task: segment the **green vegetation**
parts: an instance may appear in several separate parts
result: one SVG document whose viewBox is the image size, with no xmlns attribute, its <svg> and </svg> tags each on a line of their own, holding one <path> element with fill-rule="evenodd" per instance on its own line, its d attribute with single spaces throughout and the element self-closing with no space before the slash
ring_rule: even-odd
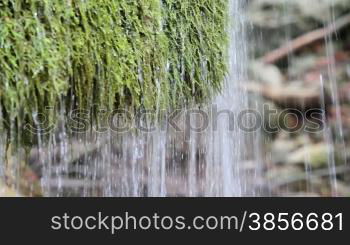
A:
<svg viewBox="0 0 350 245">
<path fill-rule="evenodd" d="M 125 108 L 134 110 L 160 108 L 171 108 L 192 102 L 199 103 L 203 102 L 219 89 L 225 75 L 227 38 L 226 30 L 227 0 L 73 0 L 58 1 L 54 0 L 1 0 L 0 5 L 0 106 L 6 126 L 23 125 L 23 122 L 33 122 L 33 113 L 45 113 L 54 121 L 58 110 L 63 107 L 70 108 L 90 109 L 94 104 L 106 109 Z M 56 108 L 46 111 L 46 107 Z"/>
</svg>

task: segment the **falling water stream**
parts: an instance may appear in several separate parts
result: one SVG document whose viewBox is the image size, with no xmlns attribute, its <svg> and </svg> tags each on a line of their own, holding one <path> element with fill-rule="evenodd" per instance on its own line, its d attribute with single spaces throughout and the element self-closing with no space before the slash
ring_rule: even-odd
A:
<svg viewBox="0 0 350 245">
<path fill-rule="evenodd" d="M 144 196 L 158 197 L 177 196 L 245 196 L 268 195 L 269 193 L 260 193 L 259 189 L 262 172 L 263 159 L 262 152 L 262 136 L 260 132 L 246 133 L 239 130 L 235 121 L 230 120 L 232 115 L 237 118 L 238 114 L 252 106 L 248 100 L 248 95 L 241 84 L 248 79 L 247 70 L 248 61 L 247 22 L 244 9 L 246 1 L 230 0 L 230 17 L 231 23 L 228 29 L 230 42 L 229 49 L 229 71 L 221 93 L 214 98 L 211 104 L 201 107 L 209 116 L 213 114 L 212 108 L 221 113 L 219 117 L 210 117 L 208 127 L 202 132 L 187 129 L 193 124 L 201 124 L 200 117 L 191 118 L 191 125 L 185 124 L 183 117 L 180 121 L 182 132 L 178 132 L 161 120 L 152 132 L 131 131 L 123 134 L 111 132 L 100 134 L 91 132 L 74 137 L 67 136 L 64 118 L 65 112 L 61 111 L 61 120 L 58 132 L 45 143 L 38 134 L 38 145 L 30 151 L 28 162 L 32 163 L 34 170 L 40 173 L 42 194 L 46 196 L 127 196 L 135 197 Z M 345 148 L 342 126 L 338 124 L 336 135 L 332 135 L 330 128 L 326 125 L 324 137 L 329 146 L 329 162 L 330 180 L 332 185 L 336 186 L 335 162 L 333 152 L 335 146 Z M 13 162 L 18 161 L 20 166 L 26 157 L 20 150 L 15 152 L 16 158 L 9 157 L 5 135 L 0 133 L 0 175 L 1 182 L 10 182 L 6 177 L 6 168 L 14 168 Z M 332 64 L 328 66 L 327 78 L 320 76 L 320 83 L 322 88 L 327 84 L 332 88 L 332 101 L 339 110 L 339 99 L 337 93 L 337 85 Z M 327 57 L 335 57 L 331 37 L 326 37 Z M 312 174 L 305 158 L 306 165 L 305 170 L 307 175 Z M 337 122 L 341 122 L 341 114 L 337 110 Z M 331 13 L 327 25 L 335 20 Z M 256 99 L 254 107 L 258 107 L 260 102 Z M 194 110 L 200 109 L 195 106 L 187 109 Z M 247 171 L 247 163 L 250 171 Z"/>
<path fill-rule="evenodd" d="M 239 131 L 230 129 L 230 117 L 221 116 L 217 121 L 214 129 L 214 121 L 209 121 L 209 126 L 202 132 L 188 129 L 200 120 L 191 116 L 190 124 L 182 122 L 182 129 L 179 133 L 164 122 L 159 122 L 153 132 L 132 132 L 121 134 L 110 132 L 103 134 L 95 134 L 89 140 L 83 139 L 67 139 L 65 130 L 62 126 L 56 143 L 54 137 L 46 147 L 39 146 L 36 154 L 43 167 L 42 172 L 42 184 L 45 195 L 49 196 L 76 195 L 80 193 L 87 196 L 95 195 L 106 196 L 150 196 L 154 197 L 177 196 L 239 196 L 243 195 L 244 178 L 240 173 L 240 163 L 244 155 L 244 136 Z M 231 0 L 229 9 L 231 23 L 228 29 L 230 42 L 229 49 L 229 73 L 223 87 L 223 92 L 213 100 L 212 105 L 208 105 L 204 110 L 210 115 L 210 109 L 214 106 L 220 111 L 235 113 L 247 106 L 247 97 L 240 84 L 246 77 L 247 53 L 245 47 L 245 21 L 242 1 Z M 184 109 L 183 113 L 200 108 L 195 107 Z"/>
</svg>

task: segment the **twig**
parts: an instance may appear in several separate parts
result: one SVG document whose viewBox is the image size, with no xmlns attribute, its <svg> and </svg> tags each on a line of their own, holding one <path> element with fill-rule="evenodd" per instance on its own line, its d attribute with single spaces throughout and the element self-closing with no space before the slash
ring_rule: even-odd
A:
<svg viewBox="0 0 350 245">
<path fill-rule="evenodd" d="M 350 14 L 348 14 L 333 22 L 328 26 L 324 28 L 318 29 L 305 34 L 297 38 L 277 49 L 265 55 L 262 59 L 263 63 L 273 64 L 289 55 L 288 54 L 293 52 L 324 38 L 336 32 L 350 24 Z"/>
</svg>

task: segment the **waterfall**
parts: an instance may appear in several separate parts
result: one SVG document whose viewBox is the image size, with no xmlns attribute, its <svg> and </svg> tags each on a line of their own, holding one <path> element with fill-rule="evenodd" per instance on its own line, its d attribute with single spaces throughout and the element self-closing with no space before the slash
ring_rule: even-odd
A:
<svg viewBox="0 0 350 245">
<path fill-rule="evenodd" d="M 224 116 L 213 120 L 218 120 L 214 129 L 214 121 L 209 121 L 209 127 L 202 132 L 195 132 L 189 129 L 198 118 L 192 118 L 191 125 L 187 125 L 183 116 L 179 121 L 182 125 L 181 132 L 177 132 L 164 122 L 158 123 L 152 132 L 107 133 L 94 135 L 95 143 L 91 144 L 82 140 L 75 141 L 60 140 L 60 143 L 53 144 L 43 151 L 57 153 L 62 162 L 72 161 L 73 156 L 78 150 L 73 146 L 82 143 L 86 146 L 79 150 L 83 152 L 84 157 L 75 161 L 75 166 L 70 170 L 66 167 L 49 164 L 54 157 L 46 155 L 46 160 L 39 160 L 47 165 L 43 178 L 43 186 L 45 195 L 59 196 L 68 194 L 73 195 L 80 193 L 84 195 L 121 196 L 150 196 L 154 197 L 175 196 L 239 196 L 243 195 L 240 166 L 244 153 L 244 136 L 236 127 L 232 130 L 230 118 Z M 230 22 L 228 26 L 229 38 L 229 71 L 221 93 L 213 100 L 212 105 L 207 106 L 205 111 L 209 116 L 211 107 L 216 107 L 217 111 L 233 113 L 235 118 L 239 111 L 247 106 L 246 95 L 239 84 L 246 79 L 246 69 L 247 55 L 244 36 L 245 21 L 242 1 L 231 0 L 229 7 Z M 76 172 L 75 181 L 69 178 L 67 172 Z M 191 109 L 200 109 L 196 106 L 183 109 L 184 114 Z M 70 160 L 64 159 L 71 155 Z M 65 135 L 61 131 L 60 136 Z M 86 135 L 86 139 L 90 137 Z"/>
<path fill-rule="evenodd" d="M 243 13 L 244 1 L 230 1 L 230 8 L 229 8 L 231 24 L 229 30 L 229 38 L 230 42 L 229 49 L 229 72 L 223 88 L 223 92 L 214 99 L 213 104 L 224 116 L 213 119 L 218 121 L 215 128 L 208 129 L 206 149 L 207 147 L 206 161 L 208 165 L 206 169 L 206 181 L 205 194 L 208 196 L 242 196 L 242 177 L 240 173 L 240 162 L 243 161 L 244 151 L 244 135 L 238 127 L 237 120 L 240 112 L 247 108 L 247 96 L 241 85 L 243 81 L 247 79 L 246 74 L 247 54 L 245 34 L 245 17 Z"/>
<path fill-rule="evenodd" d="M 0 11 L 9 16 L 4 25 L 0 45 L 4 52 L 0 59 L 6 68 L 0 71 L 0 195 L 46 196 L 161 197 L 183 196 L 188 197 L 231 197 L 287 194 L 291 192 L 312 193 L 318 191 L 324 195 L 344 195 L 347 179 L 344 172 L 348 172 L 348 98 L 341 94 L 347 92 L 345 77 L 349 75 L 349 67 L 344 68 L 348 55 L 346 50 L 338 54 L 338 39 L 344 36 L 343 30 L 349 21 L 349 15 L 342 17 L 337 8 L 343 4 L 332 0 L 324 1 L 322 16 L 309 16 L 310 26 L 297 27 L 298 11 L 308 16 L 307 4 L 302 1 L 291 2 L 286 0 L 270 1 L 229 0 L 220 2 L 210 0 L 191 6 L 190 0 L 180 1 L 144 0 L 134 4 L 129 1 L 91 1 L 89 6 L 80 1 L 74 5 L 64 6 L 59 2 L 41 3 L 33 6 L 21 5 L 21 13 L 33 19 L 33 26 L 24 25 L 23 33 L 33 33 L 32 41 L 24 35 L 13 35 L 12 26 L 22 26 L 22 19 L 13 15 L 11 0 Z M 304 111 L 308 106 L 314 111 L 322 110 L 322 115 L 309 122 L 321 126 L 323 132 L 299 132 L 295 134 L 281 128 L 280 117 L 283 109 L 301 108 L 303 120 L 313 116 Z M 315 34 L 325 33 L 310 50 L 301 50 L 295 43 L 304 28 L 316 29 Z M 307 105 L 309 99 L 285 91 L 284 86 L 301 89 L 300 94 L 315 88 L 316 94 L 315 104 Z M 276 110 L 271 126 L 279 125 L 278 132 L 270 133 L 265 124 L 270 122 L 270 115 L 265 115 L 265 104 Z M 61 16 L 76 10 L 76 16 L 66 22 Z M 264 56 L 250 65 L 249 53 Z M 308 58 L 299 75 L 298 60 Z M 48 30 L 56 26 L 62 27 L 58 33 Z M 308 55 L 315 56 L 314 65 L 310 63 Z M 24 42 L 28 48 L 22 49 L 17 45 Z M 27 57 L 22 65 L 16 65 L 23 57 Z M 87 19 L 82 29 L 80 20 Z M 278 98 L 288 93 L 282 102 Z M 329 186 L 329 192 L 323 190 L 323 186 Z M 275 95 L 271 91 L 279 85 Z M 268 74 L 258 71 L 266 68 Z M 248 72 L 257 71 L 257 77 Z M 101 108 L 93 108 L 96 102 Z M 48 120 L 42 123 L 42 116 Z M 116 106 L 119 110 L 111 112 Z M 40 83 L 47 78 L 47 83 Z"/>
<path fill-rule="evenodd" d="M 188 2 L 154 0 L 150 3 L 144 0 L 141 5 L 129 3 L 91 1 L 88 9 L 83 1 L 76 4 L 84 18 L 94 18 L 93 14 L 98 10 L 105 15 L 95 22 L 85 23 L 96 38 L 93 43 L 89 37 L 78 39 L 84 31 L 78 23 L 74 28 L 80 28 L 75 41 L 61 34 L 53 38 L 36 16 L 38 42 L 45 36 L 50 42 L 42 43 L 49 53 L 42 57 L 39 49 L 29 50 L 43 60 L 33 65 L 37 80 L 46 76 L 44 67 L 52 52 L 65 51 L 56 59 L 52 59 L 48 73 L 54 77 L 47 83 L 55 89 L 46 94 L 46 90 L 37 92 L 29 77 L 15 74 L 21 66 L 9 66 L 12 72 L 1 73 L 0 89 L 8 89 L 10 93 L 0 93 L 0 131 L 0 196 L 5 185 L 9 192 L 29 196 L 45 196 L 164 197 L 176 196 L 197 197 L 234 197 L 272 194 L 277 185 L 284 187 L 297 179 L 302 179 L 306 191 L 312 191 L 312 180 L 318 175 L 325 179 L 332 188 L 332 195 L 337 196 L 340 166 L 348 167 L 347 160 L 346 129 L 342 124 L 344 120 L 337 76 L 335 47 L 332 32 L 324 38 L 325 55 L 328 61 L 316 82 L 320 91 L 321 123 L 325 130 L 312 141 L 306 132 L 300 133 L 309 140 L 299 141 L 293 150 L 301 158 L 285 168 L 302 170 L 301 174 L 283 179 L 279 176 L 269 179 L 268 172 L 274 168 L 280 170 L 287 165 L 287 155 L 275 162 L 270 141 L 276 140 L 272 134 L 267 137 L 251 123 L 262 123 L 250 111 L 260 112 L 266 96 L 252 95 L 247 90 L 249 55 L 254 48 L 259 48 L 263 33 L 253 32 L 259 36 L 257 40 L 250 40 L 249 19 L 245 9 L 254 1 L 242 0 L 227 0 L 229 6 L 210 0 L 207 7 L 196 6 L 192 9 Z M 292 51 L 292 29 L 287 24 L 283 30 L 284 48 L 289 50 L 283 64 L 274 64 L 275 68 L 284 71 L 287 78 L 291 65 L 298 57 Z M 55 106 L 55 129 L 47 133 L 44 124 L 40 123 L 39 116 L 41 110 L 37 104 L 44 101 Z M 310 142 L 316 147 L 323 142 L 326 148 L 320 148 L 327 157 L 326 169 L 313 169 L 309 150 Z M 85 118 L 70 118 L 71 109 L 82 106 L 90 107 L 96 101 L 109 109 L 91 112 L 78 112 L 83 114 L 98 114 Z M 293 23 L 293 13 L 290 1 L 280 0 L 285 23 Z M 23 111 L 16 108 L 36 91 L 40 98 Z M 322 18 L 326 27 L 335 22 L 333 8 Z M 62 19 L 52 15 L 52 23 L 70 33 L 70 25 L 63 25 Z M 224 28 L 228 36 L 228 46 L 226 54 L 222 55 L 225 39 L 217 36 L 224 34 Z M 207 28 L 198 27 L 196 22 L 212 18 Z M 110 118 L 106 114 L 113 107 L 124 108 Z M 81 51 L 84 55 L 71 57 L 71 49 Z M 34 135 L 34 139 L 20 133 L 23 128 Z M 333 122 L 329 121 L 328 108 L 333 109 Z M 187 12 L 200 15 L 188 20 Z M 223 28 L 213 34 L 207 34 L 218 26 Z M 4 39 L 9 48 L 12 40 L 10 36 Z M 70 71 L 73 62 L 83 64 Z M 54 9 L 59 5 L 58 1 L 47 7 Z M 116 10 L 129 13 L 124 16 L 116 14 Z M 16 94 L 16 83 L 23 80 L 17 89 L 23 89 Z M 228 18 L 223 17 L 222 9 L 227 9 Z M 285 133 L 278 136 L 289 138 L 295 137 Z M 31 122 L 21 126 L 21 119 Z M 70 130 L 72 126 L 78 128 L 78 133 Z M 69 67 L 67 71 L 62 70 L 67 62 Z M 105 51 L 99 46 L 110 45 Z M 267 4 L 264 10 L 273 11 Z M 122 61 L 116 60 L 117 55 L 123 57 Z M 297 74 L 293 79 L 304 79 Z M 68 89 L 74 79 L 74 88 Z M 113 37 L 116 24 L 119 28 Z M 17 23 L 16 18 L 8 19 Z M 224 18 L 228 23 L 223 27 Z M 92 47 L 86 48 L 84 42 Z M 225 63 L 228 68 L 224 74 Z M 157 109 L 147 112 L 149 108 Z M 326 101 L 329 95 L 331 102 Z"/>
<path fill-rule="evenodd" d="M 121 133 L 108 131 L 103 133 L 91 132 L 70 136 L 67 127 L 66 111 L 62 109 L 58 118 L 58 126 L 55 134 L 49 136 L 37 134 L 37 146 L 30 150 L 28 159 L 22 154 L 14 153 L 18 162 L 29 161 L 32 168 L 39 174 L 42 194 L 46 196 L 148 196 L 155 197 L 178 196 L 239 196 L 244 195 L 244 174 L 241 170 L 240 164 L 245 156 L 245 137 L 236 126 L 232 128 L 232 120 L 235 121 L 239 111 L 247 107 L 247 97 L 241 85 L 246 78 L 247 53 L 245 35 L 244 1 L 229 0 L 229 23 L 226 28 L 229 35 L 228 64 L 228 72 L 221 92 L 206 106 L 191 105 L 187 108 L 182 108 L 181 116 L 178 120 L 181 129 L 180 133 L 161 118 L 150 133 L 137 130 Z M 186 112 L 200 110 L 208 115 L 208 127 L 199 133 L 189 128 L 201 123 L 199 116 L 190 116 L 190 121 L 186 116 Z M 0 133 L 0 151 L 5 153 L 5 142 L 4 135 Z M 0 177 L 5 181 L 5 165 L 1 164 Z M 213 108 L 221 115 L 213 118 Z M 205 73 L 207 68 L 203 61 L 202 73 Z M 6 162 L 2 153 L 0 163 Z M 19 169 L 17 175 L 20 180 L 22 174 Z M 137 122 L 141 124 L 146 122 L 141 119 Z M 161 113 L 157 110 L 156 117 Z M 157 86 L 160 91 L 159 80 Z M 32 118 L 37 118 L 35 113 Z M 31 195 L 31 189 L 27 194 Z M 38 123 L 37 128 L 41 129 Z"/>
</svg>

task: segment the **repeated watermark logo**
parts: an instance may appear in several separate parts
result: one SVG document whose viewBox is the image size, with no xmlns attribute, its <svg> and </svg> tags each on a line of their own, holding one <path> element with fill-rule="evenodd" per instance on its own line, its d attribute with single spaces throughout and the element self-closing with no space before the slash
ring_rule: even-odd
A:
<svg viewBox="0 0 350 245">
<path fill-rule="evenodd" d="M 146 133 L 151 133 L 157 131 L 166 131 L 170 129 L 176 132 L 194 133 L 203 133 L 209 130 L 216 131 L 224 129 L 230 131 L 240 131 L 246 133 L 252 133 L 260 131 L 264 131 L 270 133 L 277 133 L 282 130 L 287 131 L 292 133 L 302 131 L 310 133 L 316 133 L 324 130 L 324 125 L 325 111 L 317 108 L 303 111 L 294 108 L 279 110 L 275 108 L 271 108 L 270 104 L 263 104 L 260 110 L 256 109 L 245 109 L 239 110 L 221 109 L 216 104 L 208 108 L 175 109 L 170 111 L 164 110 L 141 110 L 137 112 L 131 112 L 127 110 L 121 109 L 109 111 L 104 109 L 85 110 L 79 109 L 74 110 L 64 113 L 64 125 L 71 133 L 85 133 L 92 130 L 98 133 L 105 133 L 109 131 L 117 133 L 127 133 L 133 130 L 137 130 Z M 56 130 L 58 126 L 57 123 L 49 123 L 47 116 L 50 113 L 38 113 L 34 115 L 34 124 L 25 124 L 24 129 L 34 134 L 49 134 Z M 98 119 L 98 123 L 93 121 L 92 118 Z M 54 108 L 45 108 L 49 111 Z"/>
</svg>

